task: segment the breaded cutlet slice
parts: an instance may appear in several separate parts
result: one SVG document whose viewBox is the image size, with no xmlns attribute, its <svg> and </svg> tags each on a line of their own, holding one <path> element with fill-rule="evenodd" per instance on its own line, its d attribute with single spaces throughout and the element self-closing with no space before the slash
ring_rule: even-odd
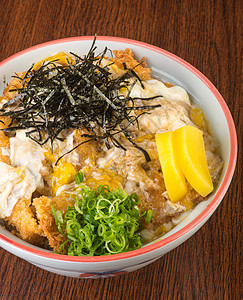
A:
<svg viewBox="0 0 243 300">
<path fill-rule="evenodd" d="M 16 73 L 16 75 L 12 77 L 11 81 L 9 83 L 6 87 L 3 92 L 3 98 L 6 100 L 10 100 L 17 96 L 18 94 L 18 92 L 16 91 L 12 91 L 10 90 L 18 89 L 22 88 L 23 84 L 23 82 L 21 78 L 25 78 L 24 77 L 26 73 L 27 72 L 18 72 L 20 73 Z"/>
<path fill-rule="evenodd" d="M 55 222 L 52 212 L 51 206 L 54 206 L 55 210 L 59 210 L 63 213 L 67 211 L 67 206 L 74 206 L 74 201 L 65 195 L 59 195 L 61 196 L 56 196 L 52 198 L 49 198 L 45 196 L 40 197 L 33 200 L 33 204 L 36 210 L 36 215 L 40 226 L 49 242 L 50 247 L 52 247 L 56 252 L 60 252 L 59 246 L 65 241 L 65 237 L 60 233 Z"/>
<path fill-rule="evenodd" d="M 10 142 L 9 137 L 5 135 L 3 131 L 0 131 L 0 161 L 1 161 L 7 164 L 10 164 L 10 158 L 8 153 L 10 146 Z"/>
<path fill-rule="evenodd" d="M 7 116 L 0 116 L 0 129 L 4 129 L 8 127 L 9 126 L 11 122 L 11 118 Z M 1 101 L 0 99 L 0 103 L 1 105 Z"/>
<path fill-rule="evenodd" d="M 123 51 L 124 50 L 114 50 L 113 52 L 115 56 L 115 58 L 110 59 L 115 62 L 115 63 L 120 69 L 124 69 L 124 62 L 129 70 L 130 68 L 134 70 L 137 74 L 141 80 L 147 80 L 151 79 L 151 75 L 150 75 L 152 71 L 151 69 L 146 67 L 145 59 L 144 57 L 139 61 L 138 61 L 134 58 L 134 54 L 131 49 L 127 48 Z"/>
<path fill-rule="evenodd" d="M 4 162 L 5 163 L 10 164 L 10 158 L 8 153 L 10 146 L 10 140 L 8 136 L 2 131 L 0 130 L 0 161 Z M 1 116 L 0 119 L 0 129 L 3 129 L 7 128 L 11 122 L 11 120 L 9 117 L 5 116 Z"/>
<path fill-rule="evenodd" d="M 5 220 L 7 224 L 15 227 L 17 231 L 17 236 L 20 236 L 20 238 L 30 243 L 38 246 L 42 246 L 45 242 L 45 240 L 42 228 L 38 225 L 37 221 L 35 218 L 34 214 L 31 209 L 30 205 L 31 203 L 31 199 L 21 198 L 15 205 L 10 216 L 5 218 Z"/>
</svg>

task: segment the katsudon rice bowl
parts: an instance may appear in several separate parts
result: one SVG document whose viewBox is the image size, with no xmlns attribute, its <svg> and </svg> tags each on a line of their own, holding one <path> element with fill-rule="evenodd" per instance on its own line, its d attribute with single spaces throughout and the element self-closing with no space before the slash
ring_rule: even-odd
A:
<svg viewBox="0 0 243 300">
<path fill-rule="evenodd" d="M 178 57 L 159 48 L 136 41 L 111 37 L 80 37 L 54 41 L 32 47 L 13 56 L 1 63 L 0 138 L 0 245 L 8 251 L 46 270 L 68 276 L 90 278 L 113 276 L 136 270 L 154 261 L 186 240 L 202 226 L 218 206 L 230 183 L 235 167 L 237 143 L 234 124 L 227 106 L 219 93 L 209 80 L 196 69 Z"/>
</svg>

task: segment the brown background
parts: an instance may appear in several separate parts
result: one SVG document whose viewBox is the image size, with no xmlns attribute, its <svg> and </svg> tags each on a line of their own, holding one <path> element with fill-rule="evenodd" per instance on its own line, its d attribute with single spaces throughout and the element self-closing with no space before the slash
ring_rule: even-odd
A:
<svg viewBox="0 0 243 300">
<path fill-rule="evenodd" d="M 223 201 L 208 222 L 192 237 L 188 241 L 147 267 L 129 274 L 114 278 L 89 280 L 68 278 L 44 271 L 0 249 L 0 299 L 98 299 L 240 299 L 242 295 L 242 229 L 241 225 L 242 191 L 242 123 L 243 118 L 241 109 L 242 95 L 241 83 L 242 49 L 240 14 L 242 7 L 239 0 L 191 0 L 187 1 L 173 0 L 136 0 L 132 1 L 120 0 L 69 0 L 0 0 L 1 23 L 0 28 L 0 40 L 1 44 L 0 61 L 19 51 L 36 44 L 60 38 L 84 35 L 109 35 L 134 39 L 156 45 L 177 55 L 186 60 L 207 76 L 218 89 L 227 103 L 235 121 L 239 143 L 238 163 L 232 183 Z"/>
</svg>

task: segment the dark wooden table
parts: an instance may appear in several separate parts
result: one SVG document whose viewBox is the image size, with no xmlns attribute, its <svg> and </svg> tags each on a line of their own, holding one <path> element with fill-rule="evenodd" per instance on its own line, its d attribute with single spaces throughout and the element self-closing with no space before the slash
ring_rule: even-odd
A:
<svg viewBox="0 0 243 300">
<path fill-rule="evenodd" d="M 0 249 L 0 300 L 23 299 L 97 299 L 238 299 L 242 298 L 242 229 L 241 225 L 242 191 L 242 97 L 241 81 L 242 51 L 240 12 L 240 0 L 187 0 L 133 0 L 104 0 L 0 0 L 1 23 L 0 28 L 0 40 L 1 44 L 0 61 L 17 52 L 26 48 L 43 42 L 66 37 L 86 35 L 109 35 L 134 39 L 149 43 L 165 49 L 188 61 L 208 77 L 218 89 L 229 106 L 236 125 L 239 143 L 238 162 L 232 183 L 223 201 L 208 222 L 188 241 L 147 267 L 129 274 L 114 278 L 89 280 L 69 278 L 44 271 Z"/>
</svg>

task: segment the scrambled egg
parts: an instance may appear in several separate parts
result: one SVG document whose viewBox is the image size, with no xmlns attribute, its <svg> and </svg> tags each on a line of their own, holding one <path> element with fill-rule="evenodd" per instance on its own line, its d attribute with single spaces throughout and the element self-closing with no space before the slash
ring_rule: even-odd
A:
<svg viewBox="0 0 243 300">
<path fill-rule="evenodd" d="M 54 166 L 54 171 L 52 177 L 52 193 L 54 197 L 61 186 L 69 184 L 75 181 L 75 174 L 76 176 L 77 172 L 73 164 L 65 162 L 62 158 L 60 162 L 57 166 Z"/>
<path fill-rule="evenodd" d="M 43 148 L 38 144 L 26 136 L 25 131 L 18 131 L 15 137 L 10 137 L 10 153 L 11 165 L 15 167 L 25 166 L 31 173 L 35 180 L 35 185 L 38 189 L 44 187 L 44 182 L 41 174 L 41 170 L 43 167 L 42 162 L 44 159 Z"/>
<path fill-rule="evenodd" d="M 13 208 L 18 201 L 22 198 L 27 198 L 27 199 L 31 198 L 32 194 L 36 189 L 36 185 L 34 176 L 31 173 L 25 166 L 23 166 L 16 168 L 9 165 L 0 161 L 0 175 L 1 173 L 0 180 L 0 218 L 4 218 L 10 216 Z"/>
</svg>

